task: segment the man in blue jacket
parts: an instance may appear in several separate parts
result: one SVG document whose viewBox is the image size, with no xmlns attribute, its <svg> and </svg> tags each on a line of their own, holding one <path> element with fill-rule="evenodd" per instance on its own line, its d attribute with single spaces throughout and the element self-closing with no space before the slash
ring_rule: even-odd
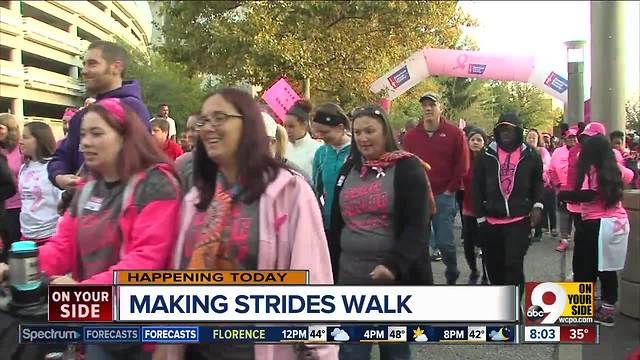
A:
<svg viewBox="0 0 640 360">
<path fill-rule="evenodd" d="M 83 61 L 82 77 L 85 81 L 88 93 L 96 94 L 97 101 L 107 98 L 119 98 L 132 109 L 136 112 L 141 121 L 149 128 L 150 113 L 142 100 L 141 90 L 137 81 L 122 81 L 128 62 L 128 56 L 124 48 L 114 43 L 105 41 L 95 41 L 89 47 Z M 77 174 L 82 165 L 84 160 L 79 150 L 81 120 L 88 109 L 84 108 L 73 116 L 69 122 L 69 131 L 66 138 L 61 142 L 48 165 L 48 172 L 50 181 L 61 189 L 69 190 L 73 188 L 80 179 Z"/>
</svg>

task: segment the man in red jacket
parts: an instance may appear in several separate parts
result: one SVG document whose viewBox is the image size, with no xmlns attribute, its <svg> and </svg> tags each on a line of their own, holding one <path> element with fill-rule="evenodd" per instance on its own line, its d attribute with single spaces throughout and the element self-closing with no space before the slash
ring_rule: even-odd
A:
<svg viewBox="0 0 640 360">
<path fill-rule="evenodd" d="M 170 124 L 166 119 L 162 118 L 156 118 L 151 121 L 151 127 L 152 135 L 159 145 L 163 151 L 170 159 L 175 161 L 179 156 L 183 154 L 183 150 L 179 145 L 169 138 L 169 134 Z"/>
<path fill-rule="evenodd" d="M 423 113 L 422 121 L 412 130 L 407 133 L 404 140 L 404 149 L 415 154 L 432 166 L 428 174 L 435 198 L 437 211 L 432 220 L 433 234 L 432 243 L 439 252 L 446 267 L 445 276 L 448 284 L 455 284 L 459 274 L 457 266 L 456 249 L 454 242 L 453 228 L 456 211 L 455 206 L 455 193 L 461 186 L 462 178 L 468 167 L 468 151 L 463 132 L 455 126 L 448 123 L 446 119 L 441 115 L 442 109 L 440 97 L 431 91 L 419 98 Z"/>
</svg>

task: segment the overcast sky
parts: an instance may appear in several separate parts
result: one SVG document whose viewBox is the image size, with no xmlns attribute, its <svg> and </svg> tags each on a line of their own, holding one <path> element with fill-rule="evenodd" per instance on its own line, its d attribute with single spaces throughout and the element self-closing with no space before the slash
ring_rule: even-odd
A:
<svg viewBox="0 0 640 360">
<path fill-rule="evenodd" d="M 566 48 L 563 42 L 571 40 L 586 40 L 585 55 L 585 98 L 589 97 L 590 77 L 590 2 L 586 1 L 459 1 L 459 6 L 479 21 L 479 27 L 468 29 L 467 34 L 476 40 L 482 51 L 497 53 L 529 55 L 535 56 L 538 63 L 547 64 L 566 75 Z M 638 97 L 640 85 L 640 1 L 624 1 L 625 11 L 625 74 L 627 97 Z"/>
</svg>

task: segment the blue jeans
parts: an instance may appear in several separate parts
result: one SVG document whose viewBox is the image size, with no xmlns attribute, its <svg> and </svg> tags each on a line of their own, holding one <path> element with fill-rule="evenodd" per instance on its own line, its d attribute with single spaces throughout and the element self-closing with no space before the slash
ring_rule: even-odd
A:
<svg viewBox="0 0 640 360">
<path fill-rule="evenodd" d="M 455 198 L 454 194 L 446 194 L 442 193 L 435 196 L 436 208 L 436 213 L 432 220 L 433 234 L 431 244 L 441 251 L 442 260 L 446 267 L 445 273 L 445 277 L 448 283 L 455 283 L 459 275 L 459 272 L 457 267 L 456 246 L 454 242 L 454 238 L 453 229 L 456 212 Z"/>
<path fill-rule="evenodd" d="M 339 356 L 339 360 L 369 360 L 372 347 L 372 344 L 362 343 L 364 344 L 346 344 L 340 345 Z M 411 360 L 411 353 L 409 344 L 379 344 L 380 354 L 380 360 Z"/>
</svg>

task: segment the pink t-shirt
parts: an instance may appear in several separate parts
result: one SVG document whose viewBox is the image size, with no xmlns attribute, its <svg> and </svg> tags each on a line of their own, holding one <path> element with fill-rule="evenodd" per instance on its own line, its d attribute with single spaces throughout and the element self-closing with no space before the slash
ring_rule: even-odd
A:
<svg viewBox="0 0 640 360">
<path fill-rule="evenodd" d="M 521 156 L 521 150 L 519 147 L 514 151 L 510 153 L 507 152 L 498 147 L 498 158 L 500 165 L 500 187 L 503 197 L 507 202 L 513 190 L 516 168 Z M 486 219 L 490 224 L 497 225 L 514 223 L 520 221 L 526 217 L 521 216 L 520 217 L 502 218 L 487 217 Z"/>
<path fill-rule="evenodd" d="M 20 150 L 20 146 L 16 146 L 13 151 L 6 153 L 7 158 L 9 167 L 17 190 L 18 179 L 18 175 L 21 167 L 23 163 L 23 158 L 22 154 Z M 5 209 L 17 209 L 21 208 L 21 204 L 20 195 L 19 191 L 16 191 L 16 194 L 5 201 Z"/>
<path fill-rule="evenodd" d="M 606 209 L 604 202 L 598 197 L 593 201 L 581 204 L 581 214 L 583 220 L 594 220 L 604 218 L 609 218 L 614 217 L 620 219 L 627 219 L 627 214 L 623 206 L 621 200 L 612 207 Z M 582 190 L 589 190 L 598 191 L 597 171 L 593 168 L 583 181 Z M 630 170 L 618 164 L 618 168 L 620 169 L 622 175 L 623 183 L 628 184 L 631 180 L 634 174 Z"/>
</svg>

